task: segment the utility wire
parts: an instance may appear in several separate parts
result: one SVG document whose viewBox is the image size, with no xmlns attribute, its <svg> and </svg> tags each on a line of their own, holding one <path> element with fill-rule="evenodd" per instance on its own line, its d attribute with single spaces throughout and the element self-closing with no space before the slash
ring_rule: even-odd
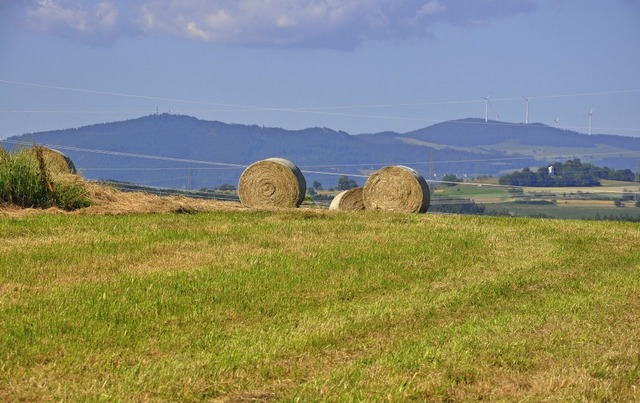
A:
<svg viewBox="0 0 640 403">
<path fill-rule="evenodd" d="M 0 83 L 10 84 L 34 87 L 67 91 L 103 95 L 132 98 L 151 100 L 193 104 L 212 105 L 237 108 L 238 107 L 249 109 L 263 109 L 263 107 L 255 106 L 239 105 L 213 102 L 203 101 L 199 101 L 183 99 L 153 96 L 130 94 L 117 92 L 94 90 L 76 88 L 41 84 L 6 80 L 0 79 Z"/>
<path fill-rule="evenodd" d="M 418 106 L 443 105 L 475 103 L 485 103 L 484 99 L 425 102 L 413 103 L 380 104 L 362 105 L 344 105 L 332 106 L 285 108 L 248 105 L 242 105 L 226 103 L 194 100 L 132 94 L 108 91 L 93 90 L 34 83 L 0 79 L 0 83 L 51 89 L 114 96 L 155 100 L 195 104 L 212 105 L 228 107 L 241 108 L 252 110 L 311 111 L 333 109 L 347 109 L 380 108 Z M 530 96 L 529 99 L 542 99 L 575 97 L 596 96 L 640 93 L 640 89 L 629 89 L 625 90 L 617 90 L 597 92 L 590 92 L 566 94 L 557 94 L 534 96 Z M 491 102 L 508 101 L 520 101 L 522 97 L 491 98 Z"/>
<path fill-rule="evenodd" d="M 466 104 L 475 103 L 484 103 L 484 99 L 471 100 L 437 101 L 414 103 L 380 104 L 362 105 L 347 105 L 312 107 L 270 107 L 250 105 L 242 105 L 225 103 L 153 96 L 132 94 L 118 92 L 84 89 L 0 79 L 0 83 L 35 87 L 40 88 L 113 96 L 162 101 L 217 106 L 235 108 L 234 110 L 213 110 L 209 112 L 236 112 L 259 111 L 273 111 L 303 113 L 310 113 L 335 116 L 395 120 L 431 122 L 438 122 L 442 120 L 421 118 L 349 113 L 329 112 L 329 110 L 346 109 L 384 108 Z M 640 93 L 640 89 L 610 91 L 532 96 L 528 99 L 545 99 L 575 97 L 613 95 Z M 31 110 L 23 111 L 0 111 L 6 113 L 56 113 L 56 111 L 48 110 L 41 111 Z M 492 102 L 509 101 L 520 101 L 521 97 L 492 98 Z M 598 130 L 638 131 L 638 129 L 596 128 Z M 83 111 L 61 111 L 58 113 L 88 113 Z M 115 113 L 115 111 L 98 111 L 98 113 Z M 462 123 L 469 123 L 478 124 L 478 122 L 458 122 Z M 497 121 L 492 124 L 501 124 Z"/>
<path fill-rule="evenodd" d="M 123 152 L 85 148 L 53 144 L 41 144 L 44 146 L 56 149 L 128 157 L 197 164 L 212 165 L 220 167 L 237 169 L 249 167 L 245 164 L 239 164 L 207 161 L 191 159 L 160 156 L 145 154 Z M 462 163 L 489 162 L 497 162 L 523 160 L 531 159 L 534 157 L 505 157 L 501 158 L 485 158 L 461 160 L 395 162 L 374 162 L 354 164 L 299 165 L 299 168 L 371 167 L 393 165 L 414 165 Z M 586 153 L 576 153 L 538 156 L 538 158 L 553 159 L 563 158 L 614 155 L 640 154 L 640 151 L 618 151 L 620 152 Z M 303 171 L 307 173 L 335 175 L 346 175 L 343 173 L 309 170 Z M 30 146 L 33 142 L 10 140 L 3 140 L 4 142 L 12 144 Z M 117 168 L 109 168 L 116 170 L 124 168 L 119 167 Z M 193 169 L 185 167 L 180 169 Z M 212 168 L 199 168 L 202 169 L 214 169 Z M 365 174 L 360 177 L 367 177 Z"/>
<path fill-rule="evenodd" d="M 582 157 L 613 155 L 630 155 L 635 154 L 640 156 L 640 150 L 636 151 L 624 151 L 614 152 L 592 153 L 577 153 L 549 155 L 541 155 L 525 157 L 515 157 L 493 158 L 457 160 L 426 161 L 402 162 L 367 163 L 351 164 L 338 164 L 316 165 L 305 165 L 300 167 L 313 168 L 346 167 L 370 167 L 390 165 L 418 165 L 439 164 L 462 163 L 489 162 L 515 161 L 519 160 L 540 159 L 540 158 L 549 159 L 568 158 L 581 156 Z"/>
<path fill-rule="evenodd" d="M 198 164 L 215 165 L 234 169 L 245 168 L 249 165 L 235 164 L 190 159 L 156 156 L 152 155 L 101 150 L 59 145 L 51 144 L 40 144 L 43 146 L 50 148 L 73 151 L 95 153 L 109 155 L 156 160 Z M 485 187 L 506 188 L 517 188 L 523 186 L 506 185 L 482 183 L 466 182 L 454 182 L 435 180 L 429 178 L 425 181 L 432 184 L 453 184 L 467 186 Z M 302 170 L 300 172 L 315 174 L 335 176 L 346 176 L 353 177 L 368 178 L 369 175 L 320 171 Z M 523 159 L 519 157 L 511 157 L 513 158 L 466 160 L 473 162 L 514 160 Z M 408 163 L 394 163 L 364 164 L 370 166 L 375 165 L 379 166 L 394 165 L 417 165 L 426 163 L 427 162 L 415 163 Z M 3 140 L 8 143 L 19 145 L 30 145 L 33 143 L 21 141 Z M 626 192 L 599 190 L 599 188 L 596 193 L 626 194 Z M 582 154 L 586 155 L 623 154 L 621 152 L 616 153 Z M 439 161 L 440 163 L 447 162 L 451 163 L 460 162 L 465 162 L 465 160 L 460 160 L 456 161 Z M 340 165 L 327 165 L 323 167 L 336 167 Z M 189 170 L 195 168 L 177 168 L 175 169 Z M 567 192 L 571 192 L 573 188 L 566 188 Z M 356 164 L 351 166 L 361 166 L 362 164 Z M 627 153 L 640 153 L 640 152 L 624 152 Z M 123 168 L 113 168 L 116 169 L 125 169 Z M 78 169 L 82 171 L 83 167 Z"/>
<path fill-rule="evenodd" d="M 174 110 L 175 114 L 192 113 L 216 113 L 264 111 L 280 111 L 296 113 L 312 113 L 322 115 L 371 119 L 392 120 L 409 121 L 431 123 L 444 123 L 441 119 L 400 116 L 361 114 L 333 112 L 316 111 L 305 109 L 288 109 L 280 108 L 258 109 L 248 109 L 220 109 Z M 93 111 L 79 110 L 0 110 L 0 113 L 21 113 L 28 114 L 33 113 L 58 114 L 137 114 L 148 114 L 152 111 L 147 110 L 97 110 Z M 486 122 L 482 119 L 478 118 L 480 121 L 452 120 L 447 121 L 448 124 L 474 125 L 495 126 L 495 127 L 520 125 L 526 127 L 536 127 L 536 124 L 529 124 L 493 121 Z M 633 133 L 640 132 L 640 129 L 636 128 L 602 127 L 592 127 L 592 130 L 603 131 L 628 132 Z M 563 130 L 573 130 L 575 131 L 587 129 L 587 126 L 563 126 L 556 129 Z M 594 134 L 591 136 L 596 136 L 599 134 Z"/>
<path fill-rule="evenodd" d="M 43 144 L 41 145 L 50 148 L 73 151 L 93 153 L 109 155 L 156 160 L 178 162 L 200 164 L 222 166 L 233 168 L 246 168 L 247 165 L 218 162 L 179 158 L 158 156 L 143 154 L 92 149 L 69 146 L 50 144 Z M 8 140 L 3 141 L 7 143 L 21 145 L 31 145 L 31 142 Z"/>
</svg>

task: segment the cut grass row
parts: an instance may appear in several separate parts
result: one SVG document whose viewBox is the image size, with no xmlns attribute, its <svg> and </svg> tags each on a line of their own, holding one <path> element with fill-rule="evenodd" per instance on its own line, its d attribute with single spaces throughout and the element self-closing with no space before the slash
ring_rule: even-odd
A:
<svg viewBox="0 0 640 403">
<path fill-rule="evenodd" d="M 636 223 L 564 221 L 433 215 L 351 214 L 316 211 L 291 211 L 107 216 L 39 215 L 0 221 L 0 400 L 296 400 L 640 400 L 640 225 Z"/>
</svg>

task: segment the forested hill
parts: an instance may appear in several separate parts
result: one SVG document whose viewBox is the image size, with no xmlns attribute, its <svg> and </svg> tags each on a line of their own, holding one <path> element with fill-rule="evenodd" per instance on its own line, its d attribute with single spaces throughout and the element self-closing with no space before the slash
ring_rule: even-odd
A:
<svg viewBox="0 0 640 403">
<path fill-rule="evenodd" d="M 181 188 L 211 188 L 225 183 L 236 184 L 243 168 L 219 166 L 199 162 L 208 162 L 247 165 L 261 159 L 277 156 L 293 160 L 304 172 L 308 182 L 319 181 L 326 188 L 334 186 L 340 174 L 352 175 L 360 185 L 365 181 L 361 176 L 388 164 L 403 164 L 411 166 L 430 178 L 452 173 L 460 176 L 485 174 L 492 175 L 529 166 L 536 167 L 547 161 L 543 156 L 557 154 L 576 155 L 586 161 L 597 161 L 604 166 L 635 169 L 636 160 L 640 155 L 640 138 L 602 135 L 590 136 L 540 125 L 521 125 L 470 119 L 446 122 L 408 133 L 390 132 L 354 135 L 326 128 L 312 128 L 294 131 L 253 125 L 243 125 L 201 120 L 187 116 L 160 114 L 125 121 L 99 124 L 72 129 L 36 133 L 13 137 L 8 140 L 54 145 L 70 157 L 85 177 L 96 179 L 111 179 L 153 186 Z M 138 156 L 123 156 L 118 153 L 136 154 Z M 4 143 L 8 149 L 14 143 Z"/>
</svg>

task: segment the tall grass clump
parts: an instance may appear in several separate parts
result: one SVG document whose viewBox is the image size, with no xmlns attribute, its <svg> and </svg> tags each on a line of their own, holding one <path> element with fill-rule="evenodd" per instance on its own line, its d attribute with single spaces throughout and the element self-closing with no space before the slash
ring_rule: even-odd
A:
<svg viewBox="0 0 640 403">
<path fill-rule="evenodd" d="M 76 175 L 54 172 L 50 169 L 50 163 L 46 159 L 44 154 L 46 149 L 35 145 L 32 149 L 22 149 L 14 153 L 10 153 L 4 150 L 0 150 L 0 202 L 11 204 L 26 208 L 44 208 L 57 207 L 67 210 L 72 210 L 90 205 L 87 193 L 80 178 Z"/>
</svg>

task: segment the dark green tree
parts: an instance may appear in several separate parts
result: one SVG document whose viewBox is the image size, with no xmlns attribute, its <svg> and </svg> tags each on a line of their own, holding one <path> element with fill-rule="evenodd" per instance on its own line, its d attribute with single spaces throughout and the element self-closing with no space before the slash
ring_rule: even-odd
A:
<svg viewBox="0 0 640 403">
<path fill-rule="evenodd" d="M 462 182 L 464 181 L 460 178 L 459 178 L 454 174 L 445 174 L 443 177 L 443 182 Z M 455 186 L 455 184 L 453 183 L 446 183 L 443 185 L 448 186 Z"/>
<path fill-rule="evenodd" d="M 322 188 L 322 184 L 318 181 L 314 181 L 312 185 L 314 190 L 323 190 Z"/>
<path fill-rule="evenodd" d="M 624 170 L 614 171 L 607 167 L 601 168 L 589 163 L 582 163 L 578 158 L 561 163 L 557 162 L 552 165 L 552 169 L 548 166 L 541 167 L 535 172 L 528 168 L 504 176 L 500 178 L 499 183 L 504 185 L 521 186 L 533 186 L 544 187 L 563 186 L 567 187 L 576 186 L 600 186 L 599 179 L 615 179 L 630 178 L 634 174 L 629 170 Z"/>
<path fill-rule="evenodd" d="M 228 184 L 225 183 L 217 187 L 216 190 L 223 191 L 235 191 L 236 189 L 236 187 L 232 185 Z"/>
<path fill-rule="evenodd" d="M 358 186 L 355 180 L 351 179 L 347 176 L 343 176 L 345 175 L 339 177 L 337 187 L 336 185 L 336 190 L 345 191 L 343 190 L 348 190 L 354 188 Z"/>
<path fill-rule="evenodd" d="M 217 187 L 216 190 L 227 191 L 227 192 L 231 191 L 236 190 L 236 187 L 227 183 L 223 183 L 223 184 Z"/>
</svg>

